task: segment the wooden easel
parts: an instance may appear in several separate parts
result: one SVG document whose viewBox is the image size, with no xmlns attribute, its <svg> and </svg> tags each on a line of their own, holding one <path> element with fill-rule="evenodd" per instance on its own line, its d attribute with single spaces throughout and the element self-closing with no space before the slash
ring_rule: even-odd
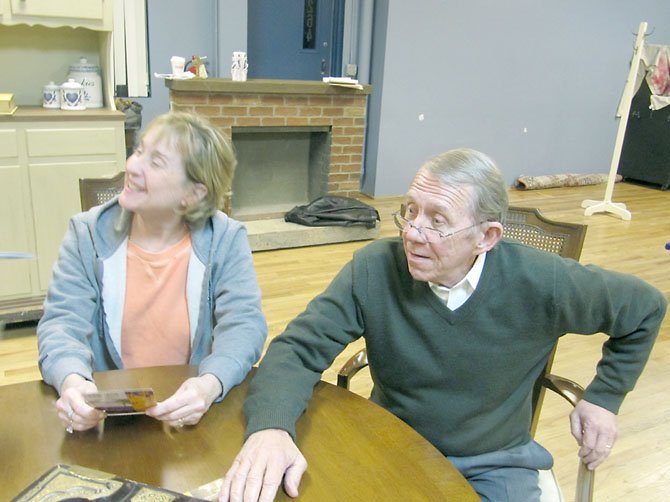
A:
<svg viewBox="0 0 670 502">
<path fill-rule="evenodd" d="M 624 89 L 620 111 L 620 119 L 608 179 L 604 200 L 600 201 L 592 200 L 584 200 L 581 205 L 585 209 L 584 214 L 589 217 L 595 213 L 606 212 L 614 214 L 624 220 L 631 220 L 631 213 L 626 208 L 625 204 L 612 202 L 612 197 L 626 128 L 637 75 L 641 58 L 647 26 L 647 22 L 641 22 L 639 27 L 635 44 L 635 49 L 628 76 Z"/>
</svg>

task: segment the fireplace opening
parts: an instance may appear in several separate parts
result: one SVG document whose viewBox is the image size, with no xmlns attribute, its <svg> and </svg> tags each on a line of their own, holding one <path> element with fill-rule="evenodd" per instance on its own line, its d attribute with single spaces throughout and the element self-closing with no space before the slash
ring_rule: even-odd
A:
<svg viewBox="0 0 670 502">
<path fill-rule="evenodd" d="M 232 127 L 232 141 L 236 151 L 238 163 L 233 182 L 232 213 L 234 218 L 244 221 L 284 217 L 283 214 L 297 205 L 304 205 L 328 192 L 328 175 L 330 166 L 331 128 L 327 126 L 311 126 L 307 127 Z"/>
</svg>

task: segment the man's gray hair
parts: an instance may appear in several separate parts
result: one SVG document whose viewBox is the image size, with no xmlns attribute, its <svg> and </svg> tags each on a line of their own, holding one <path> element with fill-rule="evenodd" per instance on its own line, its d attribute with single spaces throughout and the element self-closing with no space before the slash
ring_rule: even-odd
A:
<svg viewBox="0 0 670 502">
<path fill-rule="evenodd" d="M 507 188 L 501 172 L 493 160 L 485 154 L 472 149 L 462 148 L 447 151 L 434 157 L 426 162 L 421 168 L 445 185 L 464 185 L 473 187 L 472 214 L 477 221 L 496 221 L 503 222 L 509 204 Z"/>
</svg>

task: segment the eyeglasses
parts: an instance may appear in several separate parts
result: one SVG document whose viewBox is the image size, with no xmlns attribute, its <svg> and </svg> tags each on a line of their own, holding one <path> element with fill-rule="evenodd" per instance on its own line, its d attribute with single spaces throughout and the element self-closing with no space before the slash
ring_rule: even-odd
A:
<svg viewBox="0 0 670 502">
<path fill-rule="evenodd" d="M 434 243 L 473 228 L 481 224 L 482 223 L 476 223 L 467 227 L 451 232 L 446 233 L 431 227 L 423 227 L 415 225 L 409 220 L 402 216 L 399 211 L 392 214 L 393 216 L 395 226 L 404 233 L 408 232 L 412 228 L 417 230 L 417 231 L 427 243 Z"/>
</svg>

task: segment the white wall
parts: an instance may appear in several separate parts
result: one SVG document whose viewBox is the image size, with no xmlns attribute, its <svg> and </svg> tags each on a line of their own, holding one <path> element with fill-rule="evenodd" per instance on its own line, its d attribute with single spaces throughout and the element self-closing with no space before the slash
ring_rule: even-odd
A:
<svg viewBox="0 0 670 502">
<path fill-rule="evenodd" d="M 219 33 L 218 48 L 218 77 L 230 78 L 231 74 L 232 54 L 235 51 L 247 52 L 247 0 L 218 0 L 218 17 L 219 21 L 218 26 Z"/>
<path fill-rule="evenodd" d="M 511 0 L 424 0 L 412 2 L 376 0 L 372 83 L 374 87 L 369 118 L 371 133 L 366 149 L 365 192 L 378 196 L 403 194 L 417 168 L 430 156 L 451 148 L 465 146 L 479 149 L 491 155 L 498 163 L 510 185 L 520 174 L 533 175 L 578 172 L 609 172 L 618 122 L 614 117 L 629 68 L 637 29 L 641 21 L 649 22 L 649 43 L 670 43 L 670 2 L 666 0 L 638 0 L 631 2 L 614 0 Z M 387 14 L 385 31 L 378 26 Z"/>
<path fill-rule="evenodd" d="M 430 156 L 459 145 L 477 148 L 491 155 L 499 164 L 510 184 L 519 176 L 576 172 L 609 172 L 618 123 L 615 114 L 628 71 L 637 29 L 641 21 L 649 22 L 649 43 L 670 44 L 670 0 L 560 0 L 423 0 L 411 1 L 374 0 L 374 37 L 370 77 L 373 91 L 370 102 L 363 191 L 376 196 L 403 194 L 417 168 Z M 177 0 L 149 0 L 148 9 L 152 98 L 141 99 L 144 123 L 168 109 L 168 93 L 163 81 L 153 78 L 153 72 L 168 72 L 170 55 L 208 55 L 212 76 L 229 77 L 229 52 L 246 49 L 246 0 L 195 0 L 186 4 Z"/>
<path fill-rule="evenodd" d="M 147 14 L 148 20 L 149 55 L 151 94 L 150 98 L 130 98 L 143 105 L 142 118 L 143 129 L 152 118 L 169 110 L 169 93 L 165 85 L 164 80 L 154 77 L 154 73 L 170 73 L 170 56 L 175 55 L 183 56 L 189 61 L 192 55 L 207 56 L 215 77 L 217 72 L 217 45 L 216 41 L 217 25 L 217 0 L 194 0 L 187 2 L 176 0 L 148 0 Z"/>
</svg>

